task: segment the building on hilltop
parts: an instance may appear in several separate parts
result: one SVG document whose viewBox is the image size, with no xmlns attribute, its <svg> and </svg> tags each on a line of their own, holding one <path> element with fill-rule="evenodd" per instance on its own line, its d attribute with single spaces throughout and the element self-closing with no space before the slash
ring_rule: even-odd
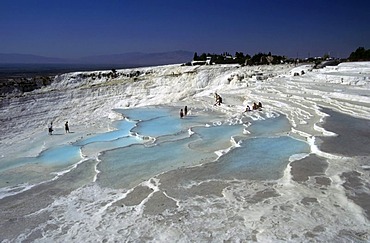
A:
<svg viewBox="0 0 370 243">
<path fill-rule="evenodd" d="M 211 62 L 212 57 L 208 56 L 207 55 L 206 60 L 194 61 L 196 60 L 191 61 L 191 64 L 192 66 L 197 65 L 209 65 L 213 64 Z"/>
</svg>

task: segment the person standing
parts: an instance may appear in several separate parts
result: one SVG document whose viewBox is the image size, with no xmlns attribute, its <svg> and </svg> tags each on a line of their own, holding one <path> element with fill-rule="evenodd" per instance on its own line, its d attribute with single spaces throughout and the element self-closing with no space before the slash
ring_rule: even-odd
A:
<svg viewBox="0 0 370 243">
<path fill-rule="evenodd" d="M 65 132 L 68 133 L 69 133 L 69 128 L 68 121 L 66 121 L 65 126 Z"/>
<path fill-rule="evenodd" d="M 184 115 L 187 116 L 188 110 L 187 106 L 185 106 L 184 111 Z"/>
<path fill-rule="evenodd" d="M 183 118 L 184 116 L 183 109 L 180 109 L 180 118 Z"/>
<path fill-rule="evenodd" d="M 53 124 L 51 121 L 49 128 L 48 129 L 49 135 L 52 135 L 53 129 Z"/>
<path fill-rule="evenodd" d="M 218 105 L 219 103 L 219 97 L 220 97 L 217 93 L 216 91 L 215 93 L 215 105 Z"/>
</svg>

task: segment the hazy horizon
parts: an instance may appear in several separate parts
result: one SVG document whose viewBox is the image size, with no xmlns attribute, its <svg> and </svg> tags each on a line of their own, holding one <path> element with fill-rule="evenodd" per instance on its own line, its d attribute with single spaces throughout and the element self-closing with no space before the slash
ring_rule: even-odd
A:
<svg viewBox="0 0 370 243">
<path fill-rule="evenodd" d="M 169 52 L 179 50 L 201 53 L 212 53 L 219 54 L 223 52 L 235 53 L 240 52 L 251 55 L 262 52 L 291 57 L 322 56 L 327 53 L 334 57 L 347 57 L 360 46 L 370 47 L 370 33 L 367 26 L 370 21 L 369 9 L 370 2 L 363 0 L 353 1 L 333 0 L 323 1 L 315 0 L 306 2 L 246 1 L 237 0 L 231 1 L 216 0 L 214 1 L 184 2 L 163 0 L 154 2 L 146 0 L 130 2 L 116 1 L 103 2 L 82 0 L 52 1 L 2 0 L 0 4 L 1 13 L 0 24 L 2 31 L 0 53 L 17 53 L 59 58 L 77 58 L 89 56 L 110 55 L 135 52 L 152 53 Z"/>
</svg>

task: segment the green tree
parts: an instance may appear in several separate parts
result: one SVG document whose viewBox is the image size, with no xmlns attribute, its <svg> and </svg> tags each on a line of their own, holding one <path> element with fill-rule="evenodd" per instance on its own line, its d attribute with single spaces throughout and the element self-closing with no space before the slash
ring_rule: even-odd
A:
<svg viewBox="0 0 370 243">
<path fill-rule="evenodd" d="M 198 60 L 198 56 L 196 51 L 194 54 L 193 60 L 196 61 Z"/>
<path fill-rule="evenodd" d="M 204 61 L 206 61 L 207 57 L 207 54 L 206 53 L 202 53 L 200 57 L 199 56 L 199 60 Z"/>
<path fill-rule="evenodd" d="M 357 51 L 352 52 L 349 57 L 348 59 L 351 61 L 370 61 L 370 49 L 366 50 L 364 47 L 360 47 L 355 50 Z"/>
<path fill-rule="evenodd" d="M 238 59 L 244 59 L 245 58 L 243 52 L 236 52 L 235 54 L 235 58 Z"/>
</svg>

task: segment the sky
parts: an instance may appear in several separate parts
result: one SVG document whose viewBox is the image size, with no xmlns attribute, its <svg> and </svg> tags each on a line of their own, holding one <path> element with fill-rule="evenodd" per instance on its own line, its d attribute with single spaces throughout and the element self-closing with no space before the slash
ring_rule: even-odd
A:
<svg viewBox="0 0 370 243">
<path fill-rule="evenodd" d="M 212 53 L 219 54 L 227 52 L 233 55 L 238 52 L 251 55 L 261 52 L 290 57 L 312 57 L 327 54 L 333 57 L 347 57 L 359 47 L 370 48 L 370 0 L 364 0 L 252 0 L 99 0 L 0 0 L 0 53 L 15 53 L 39 55 L 50 57 L 73 58 L 96 55 L 118 54 L 132 52 L 152 53 L 182 50 L 200 53 Z"/>
</svg>

